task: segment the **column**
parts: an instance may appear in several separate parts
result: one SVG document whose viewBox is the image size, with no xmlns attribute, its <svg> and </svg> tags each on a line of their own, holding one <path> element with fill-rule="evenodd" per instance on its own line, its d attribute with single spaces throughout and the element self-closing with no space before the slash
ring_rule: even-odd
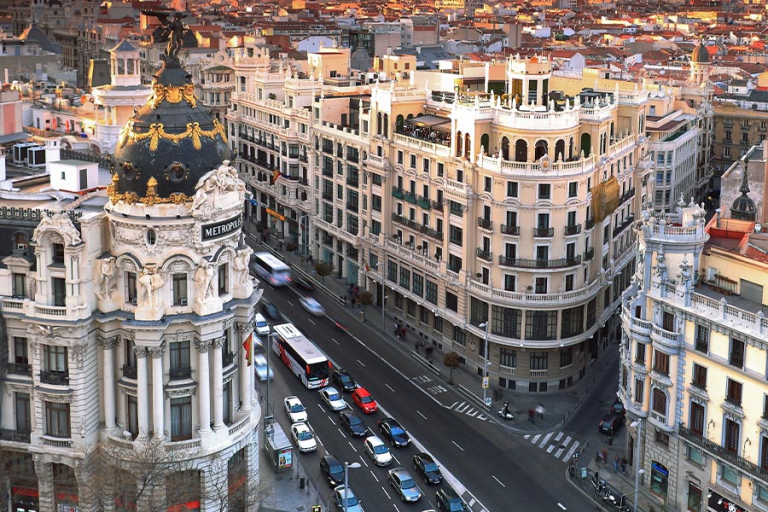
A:
<svg viewBox="0 0 768 512">
<path fill-rule="evenodd" d="M 252 393 L 252 385 L 251 377 L 253 374 L 253 369 L 248 366 L 248 361 L 246 355 L 246 350 L 240 350 L 242 346 L 237 348 L 240 355 L 239 360 L 238 369 L 240 376 L 240 392 L 241 410 L 248 413 L 251 409 Z M 237 330 L 239 334 L 237 338 L 239 344 L 243 344 L 242 337 L 246 336 L 248 341 L 251 342 L 252 326 L 252 322 L 237 322 Z"/>
<path fill-rule="evenodd" d="M 153 420 L 153 431 L 156 438 L 165 438 L 164 425 L 164 406 L 163 369 L 163 357 L 165 344 L 162 344 L 158 347 L 148 349 L 149 354 L 152 356 L 152 394 Z"/>
<path fill-rule="evenodd" d="M 199 352 L 198 363 L 198 369 L 199 405 L 200 433 L 202 434 L 210 432 L 210 381 L 209 370 L 208 351 L 211 345 L 211 340 L 202 340 L 195 338 L 195 344 Z"/>
<path fill-rule="evenodd" d="M 146 438 L 149 431 L 149 421 L 148 392 L 147 390 L 148 386 L 147 351 L 146 347 L 140 346 L 134 348 L 137 359 L 137 381 L 138 415 L 139 438 Z"/>
<path fill-rule="evenodd" d="M 35 468 L 35 472 L 38 478 L 39 505 L 38 510 L 41 512 L 54 512 L 55 499 L 54 494 L 54 484 L 52 468 L 52 464 L 44 461 L 43 455 L 38 454 L 32 454 Z"/>
<path fill-rule="evenodd" d="M 222 347 L 226 339 L 225 337 L 221 337 L 214 340 L 212 344 L 213 350 L 213 407 L 214 431 L 224 427 L 223 416 L 223 366 Z"/>
<path fill-rule="evenodd" d="M 104 379 L 104 400 L 105 430 L 110 431 L 116 428 L 116 405 L 115 386 L 116 388 L 114 361 L 114 347 L 118 342 L 118 336 L 106 338 L 98 336 L 96 343 L 102 347 L 103 355 Z"/>
</svg>

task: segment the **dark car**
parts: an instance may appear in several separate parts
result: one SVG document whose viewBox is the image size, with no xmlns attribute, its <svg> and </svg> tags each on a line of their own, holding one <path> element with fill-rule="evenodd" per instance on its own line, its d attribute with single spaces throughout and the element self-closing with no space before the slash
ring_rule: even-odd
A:
<svg viewBox="0 0 768 512">
<path fill-rule="evenodd" d="M 264 314 L 268 317 L 274 320 L 280 320 L 280 314 L 278 308 L 273 304 L 269 302 L 262 300 L 261 304 L 261 308 Z"/>
<path fill-rule="evenodd" d="M 340 369 L 334 371 L 331 377 L 332 384 L 336 386 L 339 389 L 345 392 L 353 392 L 357 386 L 355 381 L 349 373 L 346 370 Z"/>
<path fill-rule="evenodd" d="M 450 512 L 465 512 L 469 510 L 467 506 L 458 494 L 450 487 L 444 487 L 437 491 L 436 496 L 436 500 L 438 509 Z"/>
<path fill-rule="evenodd" d="M 599 431 L 606 434 L 615 435 L 624 423 L 624 416 L 612 413 L 611 414 L 607 414 L 599 424 Z"/>
<path fill-rule="evenodd" d="M 350 412 L 342 412 L 340 415 L 340 420 L 342 427 L 350 433 L 354 437 L 364 437 L 368 433 L 368 429 L 361 419 L 356 415 Z"/>
<path fill-rule="evenodd" d="M 378 421 L 378 428 L 383 437 L 389 440 L 394 447 L 406 447 L 410 442 L 410 437 L 403 427 L 393 418 L 386 418 Z"/>
<path fill-rule="evenodd" d="M 320 459 L 320 471 L 322 475 L 331 486 L 334 487 L 344 483 L 344 467 L 333 455 L 326 455 Z"/>
<path fill-rule="evenodd" d="M 443 478 L 438 466 L 430 455 L 426 453 L 418 453 L 413 456 L 413 461 L 414 469 L 423 476 L 426 483 L 431 484 L 439 484 Z"/>
<path fill-rule="evenodd" d="M 625 415 L 626 411 L 623 403 L 618 399 L 616 399 L 616 401 L 612 404 L 611 408 L 611 412 L 615 414 L 624 415 Z"/>
<path fill-rule="evenodd" d="M 307 278 L 303 277 L 293 278 L 292 282 L 298 287 L 307 292 L 311 292 L 315 290 L 315 286 L 313 282 Z"/>
</svg>

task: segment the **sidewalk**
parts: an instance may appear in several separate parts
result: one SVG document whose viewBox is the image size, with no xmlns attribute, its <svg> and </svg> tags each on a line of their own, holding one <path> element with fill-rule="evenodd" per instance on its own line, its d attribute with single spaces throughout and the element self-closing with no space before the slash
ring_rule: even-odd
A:
<svg viewBox="0 0 768 512">
<path fill-rule="evenodd" d="M 560 427 L 578 408 L 593 390 L 600 373 L 609 368 L 612 361 L 616 364 L 618 345 L 612 344 L 600 358 L 589 363 L 588 376 L 567 390 L 550 393 L 522 393 L 496 387 L 493 378 L 487 394 L 493 399 L 490 416 L 492 420 L 513 431 L 524 433 L 552 431 Z M 372 305 L 367 308 L 365 324 L 378 335 L 396 347 L 405 355 L 423 362 L 423 351 L 417 354 L 418 358 L 412 354 L 417 340 L 434 338 L 432 333 L 421 332 L 418 326 L 409 326 L 406 342 L 393 337 L 393 326 L 396 321 L 402 321 L 402 317 L 395 317 L 388 311 L 383 325 L 380 307 Z M 435 346 L 432 359 L 436 368 L 442 371 L 441 379 L 465 401 L 468 397 L 458 389 L 462 387 L 474 395 L 473 405 L 481 409 L 483 392 L 481 378 L 464 365 L 453 371 L 454 387 L 447 384 L 448 370 L 442 364 L 444 354 Z M 271 236 L 269 242 L 262 244 L 255 224 L 249 222 L 249 243 L 255 247 L 267 247 L 279 258 L 302 271 L 312 271 L 298 252 L 288 253 L 283 246 L 282 251 L 278 249 L 278 240 Z M 347 283 L 333 274 L 323 280 L 313 277 L 314 282 L 322 284 L 322 289 L 338 302 L 348 293 Z M 340 320 L 347 324 L 360 321 L 360 309 L 347 306 L 348 317 Z M 509 407 L 514 416 L 514 420 L 504 421 L 496 415 L 502 409 L 504 401 L 509 401 Z M 546 409 L 543 419 L 537 414 L 533 422 L 529 422 L 528 411 L 534 409 L 540 404 Z"/>
<path fill-rule="evenodd" d="M 327 510 L 327 503 L 323 503 L 318 495 L 317 482 L 309 482 L 301 462 L 301 458 L 294 454 L 294 460 L 299 460 L 298 467 L 283 469 L 277 474 L 266 454 L 261 450 L 259 451 L 260 461 L 258 503 L 258 512 L 310 512 L 313 505 L 322 504 L 322 510 Z M 304 489 L 301 489 L 301 481 L 304 477 Z"/>
</svg>

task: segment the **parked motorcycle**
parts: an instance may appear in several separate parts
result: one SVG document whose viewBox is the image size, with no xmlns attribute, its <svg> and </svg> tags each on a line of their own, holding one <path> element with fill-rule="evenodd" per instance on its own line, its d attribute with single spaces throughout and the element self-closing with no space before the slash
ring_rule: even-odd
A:
<svg viewBox="0 0 768 512">
<path fill-rule="evenodd" d="M 509 411 L 509 406 L 508 402 L 505 402 L 504 405 L 503 409 L 499 410 L 497 414 L 498 414 L 498 416 L 505 420 L 512 420 L 514 417 L 510 410 Z"/>
</svg>

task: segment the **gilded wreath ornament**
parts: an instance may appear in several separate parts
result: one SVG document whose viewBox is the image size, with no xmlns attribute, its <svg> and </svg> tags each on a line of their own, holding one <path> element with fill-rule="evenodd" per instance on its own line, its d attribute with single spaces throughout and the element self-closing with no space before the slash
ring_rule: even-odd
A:
<svg viewBox="0 0 768 512">
<path fill-rule="evenodd" d="M 201 137 L 205 137 L 215 139 L 216 135 L 220 136 L 223 142 L 227 141 L 225 129 L 217 119 L 213 119 L 213 129 L 209 130 L 203 130 L 200 126 L 198 122 L 187 123 L 185 131 L 177 134 L 169 133 L 165 131 L 163 123 L 152 123 L 147 132 L 139 132 L 134 129 L 134 121 L 129 121 L 123 128 L 120 133 L 118 143 L 121 148 L 128 142 L 140 142 L 150 138 L 149 150 L 153 152 L 157 150 L 161 139 L 177 144 L 181 141 L 187 138 L 192 138 L 193 146 L 196 150 L 202 149 Z"/>
</svg>

